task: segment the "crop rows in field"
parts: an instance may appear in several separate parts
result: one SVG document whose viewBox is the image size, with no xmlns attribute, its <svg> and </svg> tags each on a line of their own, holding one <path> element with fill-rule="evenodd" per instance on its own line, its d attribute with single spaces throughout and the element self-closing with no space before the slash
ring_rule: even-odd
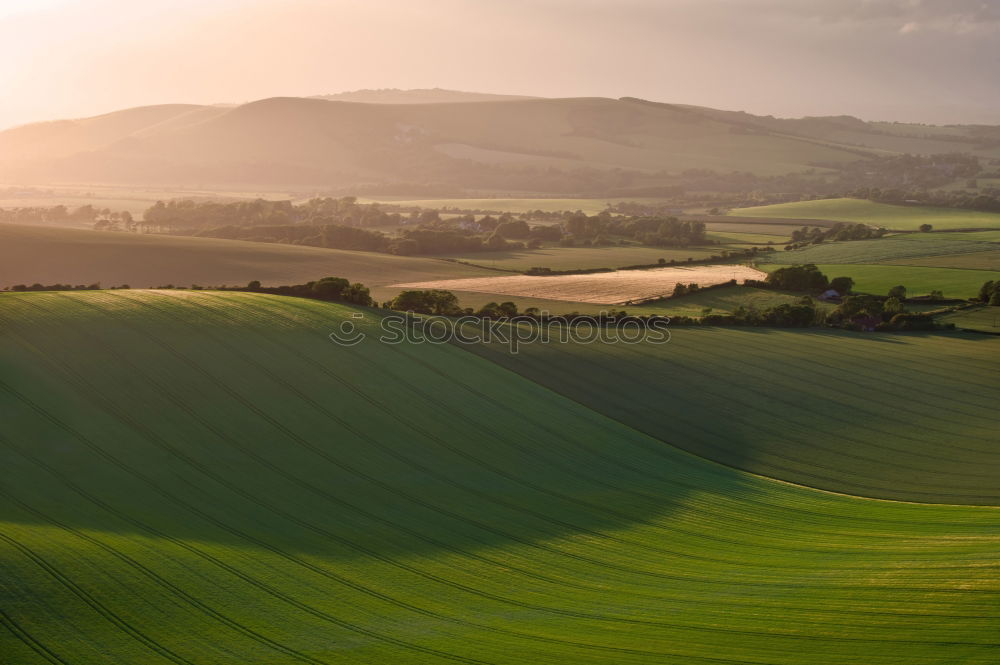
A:
<svg viewBox="0 0 1000 665">
<path fill-rule="evenodd" d="M 694 453 L 749 471 L 823 489 L 867 496 L 927 502 L 1000 504 L 1000 452 L 995 445 L 995 431 L 1000 422 L 990 404 L 1000 397 L 998 339 L 985 342 L 952 336 L 860 336 L 833 332 L 746 331 L 676 328 L 668 345 L 609 344 L 528 346 L 512 357 L 498 347 L 484 349 L 493 359 L 526 376 L 618 420 Z"/>
<path fill-rule="evenodd" d="M 961 260 L 961 254 L 979 253 L 997 249 L 996 244 L 979 241 L 967 241 L 951 237 L 961 235 L 962 234 L 934 234 L 942 237 L 934 240 L 919 240 L 914 236 L 895 236 L 878 239 L 827 243 L 811 246 L 798 250 L 775 252 L 767 257 L 768 263 L 787 264 L 831 264 L 835 263 L 852 264 L 871 264 L 910 259 L 922 259 L 928 257 L 949 257 L 945 260 Z"/>
<path fill-rule="evenodd" d="M 703 265 L 606 272 L 580 275 L 536 276 L 524 275 L 444 280 L 395 284 L 400 289 L 437 289 L 478 292 L 502 295 L 601 304 L 617 304 L 671 295 L 677 283 L 707 286 L 732 280 L 763 279 L 767 274 L 749 267 L 737 264 L 722 265 Z"/>
<path fill-rule="evenodd" d="M 745 474 L 682 452 L 452 345 L 383 345 L 371 337 L 354 347 L 334 346 L 325 334 L 345 319 L 376 333 L 376 314 L 311 301 L 208 291 L 0 295 L 0 394 L 5 416 L 0 452 L 6 475 L 0 505 L 0 574 L 3 578 L 0 650 L 20 663 L 435 663 L 754 663 L 758 665 L 994 662 L 999 616 L 995 575 L 1000 517 L 993 508 L 880 502 L 819 492 Z M 732 369 L 708 366 L 723 381 L 735 378 Z M 887 392 L 867 398 L 894 408 Z M 914 360 L 899 348 L 894 361 Z M 775 348 L 794 346 L 782 336 Z"/>
<path fill-rule="evenodd" d="M 938 321 L 954 324 L 957 328 L 1000 334 L 1000 307 L 992 306 L 980 306 L 974 308 L 964 309 L 939 317 Z"/>
<path fill-rule="evenodd" d="M 931 224 L 936 230 L 957 229 L 1000 229 L 1000 214 L 951 208 L 940 208 L 920 206 L 882 204 L 860 199 L 841 198 L 799 202 L 735 209 L 731 211 L 732 215 L 743 217 L 811 219 L 869 224 L 895 230 L 917 230 L 921 224 Z"/>
<path fill-rule="evenodd" d="M 939 256 L 928 256 L 894 260 L 884 262 L 891 265 L 906 265 L 963 269 L 975 270 L 1000 271 L 1000 248 L 983 251 Z"/>
<path fill-rule="evenodd" d="M 901 265 L 873 264 L 818 264 L 818 269 L 830 278 L 841 276 L 851 277 L 854 281 L 853 292 L 884 295 L 896 285 L 905 285 L 909 296 L 927 295 L 932 291 L 941 291 L 945 298 L 971 298 L 977 296 L 983 282 L 1000 279 L 1000 272 L 995 271 Z M 784 266 L 776 264 L 762 264 L 757 266 L 768 273 Z"/>
</svg>

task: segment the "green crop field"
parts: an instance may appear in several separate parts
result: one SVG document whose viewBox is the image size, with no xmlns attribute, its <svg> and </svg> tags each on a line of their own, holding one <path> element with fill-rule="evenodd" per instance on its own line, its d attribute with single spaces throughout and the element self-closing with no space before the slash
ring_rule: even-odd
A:
<svg viewBox="0 0 1000 665">
<path fill-rule="evenodd" d="M 892 286 L 900 285 L 907 286 L 909 296 L 927 295 L 933 290 L 940 290 L 946 298 L 970 298 L 976 296 L 982 284 L 987 281 L 1000 279 L 1000 272 L 995 271 L 952 268 L 937 268 L 902 265 L 862 264 L 817 264 L 818 268 L 829 277 L 846 276 L 854 278 L 854 291 L 881 295 L 885 295 Z M 769 272 L 784 266 L 776 264 L 762 264 L 757 266 L 759 269 Z"/>
<path fill-rule="evenodd" d="M 0 224 L 0 289 L 19 283 L 56 283 L 87 284 L 98 282 L 106 287 L 125 284 L 140 288 L 168 285 L 242 285 L 256 278 L 266 285 L 302 283 L 330 275 L 340 276 L 369 285 L 377 298 L 387 299 L 399 291 L 386 285 L 406 281 L 483 276 L 494 276 L 496 272 L 433 259 L 282 244 L 160 235 L 150 235 Z"/>
<path fill-rule="evenodd" d="M 905 236 L 912 240 L 935 242 L 945 240 L 974 241 L 996 243 L 1000 243 L 1000 230 L 994 231 L 964 231 L 920 233 L 906 233 Z"/>
<path fill-rule="evenodd" d="M 969 269 L 974 270 L 1000 271 L 1000 249 L 993 249 L 984 251 L 945 255 L 906 258 L 885 262 L 894 265 L 904 265 Z"/>
<path fill-rule="evenodd" d="M 521 374 L 631 426 L 697 454 L 756 473 L 837 492 L 910 501 L 1000 504 L 1000 452 L 995 445 L 996 416 L 989 404 L 1000 395 L 1000 340 L 965 339 L 959 335 L 862 335 L 831 331 L 742 330 L 681 327 L 674 329 L 669 343 L 661 345 L 595 344 L 584 345 L 558 344 L 525 346 L 514 356 L 487 346 L 483 352 Z"/>
<path fill-rule="evenodd" d="M 1000 214 L 948 208 L 939 208 L 920 206 L 905 206 L 884 204 L 858 199 L 841 198 L 798 202 L 746 208 L 733 209 L 730 214 L 747 217 L 806 219 L 814 219 L 862 223 L 898 230 L 916 230 L 921 224 L 928 223 L 938 230 L 965 228 L 1000 228 Z"/>
<path fill-rule="evenodd" d="M 949 262 L 962 261 L 961 255 L 986 252 L 997 249 L 997 245 L 991 242 L 953 238 L 963 233 L 942 233 L 938 234 L 911 234 L 886 237 L 879 239 L 823 243 L 796 250 L 777 251 L 766 258 L 769 263 L 793 264 L 816 263 L 863 263 L 906 262 L 913 265 L 935 265 L 915 262 L 931 256 Z M 926 235 L 938 236 L 932 239 L 922 239 Z M 965 267 L 961 266 L 941 265 L 944 267 Z"/>
<path fill-rule="evenodd" d="M 706 227 L 711 238 L 713 234 L 749 234 L 757 236 L 766 236 L 762 242 L 766 243 L 768 239 L 773 240 L 775 244 L 789 242 L 791 233 L 797 227 L 787 223 L 768 223 L 734 219 L 730 222 L 706 222 Z"/>
<path fill-rule="evenodd" d="M 664 347 L 541 347 L 524 356 L 526 365 L 551 368 L 550 389 L 456 345 L 377 342 L 377 312 L 297 299 L 230 292 L 102 292 L 0 294 L 0 458 L 4 471 L 0 508 L 0 649 L 4 662 L 77 664 L 492 663 L 867 665 L 996 663 L 1000 622 L 1000 508 L 882 501 L 820 491 L 736 470 L 680 450 L 715 443 L 730 452 L 735 467 L 770 458 L 798 464 L 778 447 L 799 441 L 824 462 L 804 466 L 816 475 L 842 474 L 838 487 L 869 485 L 936 501 L 986 502 L 996 498 L 996 450 L 982 440 L 996 401 L 996 339 L 680 329 Z M 337 346 L 326 338 L 346 321 L 371 335 L 356 346 Z M 724 432 L 728 420 L 746 423 L 745 433 Z M 485 348 L 480 351 L 507 366 L 512 359 Z"/>
<path fill-rule="evenodd" d="M 959 328 L 1000 334 L 1000 307 L 990 306 L 979 307 L 961 310 L 938 317 L 939 322 L 952 323 Z"/>
<path fill-rule="evenodd" d="M 726 232 L 708 232 L 707 237 L 711 240 L 716 240 L 723 244 L 744 245 L 765 245 L 769 244 L 778 245 L 788 240 L 789 234 L 786 226 L 786 230 L 782 234 L 782 238 L 776 238 L 774 234 L 760 233 Z M 708 227 L 714 227 L 716 224 L 709 224 Z"/>
</svg>

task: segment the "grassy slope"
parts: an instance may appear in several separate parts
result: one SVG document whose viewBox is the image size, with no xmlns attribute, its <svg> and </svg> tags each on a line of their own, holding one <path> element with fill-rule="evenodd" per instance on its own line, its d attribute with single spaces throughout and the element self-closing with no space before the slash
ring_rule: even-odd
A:
<svg viewBox="0 0 1000 665">
<path fill-rule="evenodd" d="M 193 663 L 684 663 L 834 664 L 991 663 L 995 660 L 998 587 L 988 565 L 997 563 L 1000 516 L 995 508 L 880 502 L 818 492 L 748 475 L 689 456 L 452 346 L 332 345 L 324 335 L 352 310 L 320 303 L 245 294 L 97 292 L 0 296 L 3 427 L 0 449 L 5 471 L 0 560 L 4 589 L 0 650 L 16 663 L 66 662 Z M 965 412 L 986 396 L 975 390 L 960 402 L 947 390 L 938 404 Z M 878 390 L 868 399 L 895 404 L 891 391 Z M 954 377 L 940 360 L 928 372 Z M 735 372 L 709 363 L 725 379 Z"/>
<path fill-rule="evenodd" d="M 854 290 L 858 292 L 885 295 L 894 285 L 905 285 L 910 296 L 929 294 L 933 290 L 941 290 L 946 298 L 969 298 L 978 294 L 979 289 L 984 282 L 1000 278 L 1000 273 L 993 271 L 956 268 L 925 267 L 904 265 L 855 264 L 817 264 L 818 268 L 829 277 L 848 276 L 854 278 Z M 760 264 L 759 269 L 769 272 L 784 266 L 775 264 Z"/>
<path fill-rule="evenodd" d="M 995 378 L 1000 368 L 1000 340 L 946 336 L 893 336 L 824 332 L 676 328 L 668 345 L 539 345 L 522 349 L 516 357 L 488 348 L 489 357 L 584 404 L 678 446 L 740 468 L 828 490 L 900 500 L 1000 504 L 1000 453 L 994 445 L 996 420 L 991 406 L 1000 394 Z"/>
<path fill-rule="evenodd" d="M 734 209 L 731 214 L 741 216 L 771 218 L 816 219 L 863 223 L 901 230 L 916 230 L 921 224 L 930 223 L 937 230 L 963 228 L 1000 228 L 1000 214 L 944 208 L 888 205 L 865 200 L 841 198 Z"/>
<path fill-rule="evenodd" d="M 895 265 L 904 265 L 934 267 L 956 268 L 976 270 L 1000 271 L 1000 248 L 984 251 L 945 255 L 899 259 L 886 262 Z"/>
<path fill-rule="evenodd" d="M 952 323 L 959 328 L 996 333 L 1000 333 L 1000 307 L 990 306 L 983 306 L 962 310 L 942 316 L 938 320 L 947 323 Z"/>
<path fill-rule="evenodd" d="M 496 272 L 426 258 L 337 250 L 300 246 L 213 239 L 102 232 L 0 224 L 0 288 L 19 283 L 101 283 L 106 286 L 127 283 L 134 287 L 167 285 L 241 285 L 258 278 L 265 284 L 301 283 L 329 275 L 341 276 L 370 286 L 377 297 L 389 297 L 400 289 L 378 288 L 402 281 L 453 277 L 490 276 Z"/>
<path fill-rule="evenodd" d="M 961 239 L 962 233 L 941 233 L 930 239 L 921 238 L 926 234 L 911 234 L 885 237 L 880 239 L 824 243 L 797 250 L 776 252 L 768 257 L 768 262 L 785 264 L 826 263 L 879 263 L 901 260 L 909 261 L 931 257 L 937 257 L 947 261 L 961 261 L 961 254 L 977 253 L 997 249 L 998 245 L 991 242 Z"/>
</svg>

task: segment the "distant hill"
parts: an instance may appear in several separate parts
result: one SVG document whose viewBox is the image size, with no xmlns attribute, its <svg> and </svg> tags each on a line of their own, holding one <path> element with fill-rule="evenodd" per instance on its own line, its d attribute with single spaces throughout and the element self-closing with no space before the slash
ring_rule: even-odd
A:
<svg viewBox="0 0 1000 665">
<path fill-rule="evenodd" d="M 449 196 L 475 190 L 532 193 L 593 193 L 664 186 L 670 175 L 696 169 L 725 173 L 736 171 L 768 176 L 824 169 L 878 155 L 962 152 L 1000 158 L 1000 127 L 939 127 L 866 122 L 850 117 L 783 119 L 627 98 L 521 98 L 437 90 L 397 91 L 358 91 L 321 98 L 272 98 L 235 106 L 166 105 L 134 108 L 85 119 L 32 124 L 0 132 L 0 181 L 23 183 L 85 183 L 226 186 L 239 185 L 322 188 L 362 187 L 361 191 L 395 191 L 403 194 Z"/>
<path fill-rule="evenodd" d="M 394 104 L 464 103 L 490 101 L 504 101 L 534 99 L 534 97 L 515 95 L 507 95 L 449 90 L 439 88 L 427 89 L 366 89 L 309 97 L 313 99 L 321 99 L 329 101 L 341 101 L 367 103 Z"/>
</svg>

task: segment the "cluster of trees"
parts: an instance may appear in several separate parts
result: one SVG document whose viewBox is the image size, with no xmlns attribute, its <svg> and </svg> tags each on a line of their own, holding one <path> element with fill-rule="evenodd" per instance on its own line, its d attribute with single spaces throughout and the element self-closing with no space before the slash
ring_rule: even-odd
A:
<svg viewBox="0 0 1000 665">
<path fill-rule="evenodd" d="M 191 224 L 199 209 L 207 211 L 212 222 L 224 219 L 236 222 L 218 226 L 207 222 L 201 228 L 185 227 L 192 235 L 222 238 L 309 245 L 330 248 L 386 252 L 403 255 L 459 253 L 540 247 L 543 242 L 558 242 L 565 246 L 623 244 L 631 240 L 648 245 L 682 247 L 707 243 L 704 222 L 682 221 L 674 217 L 614 217 L 606 211 L 592 217 L 582 213 L 560 213 L 562 223 L 530 225 L 524 217 L 506 213 L 496 217 L 487 215 L 478 220 L 471 214 L 445 219 L 435 210 L 412 211 L 403 222 L 406 226 L 393 235 L 354 224 L 328 223 L 330 219 L 356 220 L 355 214 L 373 214 L 371 206 L 359 206 L 349 197 L 340 199 L 314 199 L 301 206 L 293 206 L 288 202 L 197 203 L 186 201 L 159 203 L 149 210 L 160 210 L 146 222 L 176 229 L 176 224 Z M 302 221 L 280 224 L 264 223 L 276 219 L 287 219 L 299 216 Z M 239 217 L 242 211 L 251 213 L 250 223 L 243 223 Z"/>
<path fill-rule="evenodd" d="M 148 224 L 174 230 L 210 229 L 228 226 L 279 226 L 301 224 L 313 226 L 338 225 L 354 227 L 371 227 L 398 224 L 408 221 L 417 221 L 419 213 L 413 212 L 406 216 L 396 212 L 385 212 L 376 204 L 359 204 L 355 197 L 328 198 L 314 198 L 296 206 L 290 200 L 281 201 L 257 200 L 226 202 L 188 200 L 159 201 L 144 212 L 143 218 Z"/>
<path fill-rule="evenodd" d="M 21 207 L 6 209 L 0 209 L 0 222 L 5 222 L 25 224 L 44 224 L 61 223 L 90 224 L 99 230 L 120 230 L 131 231 L 135 230 L 135 223 L 131 214 L 127 211 L 118 212 L 105 208 L 97 208 L 92 205 L 88 204 L 71 209 L 64 205 L 29 207 Z"/>
<path fill-rule="evenodd" d="M 388 308 L 401 311 L 407 311 L 421 314 L 449 316 L 458 316 L 464 313 L 458 302 L 457 296 L 452 292 L 444 290 L 408 290 L 400 293 L 386 304 Z"/>
<path fill-rule="evenodd" d="M 984 283 L 980 288 L 977 299 L 982 302 L 991 306 L 1000 306 L 1000 280 L 994 281 L 991 280 Z"/>
<path fill-rule="evenodd" d="M 429 315 L 454 316 L 475 316 L 483 318 L 497 318 L 502 319 L 515 317 L 519 315 L 517 304 L 511 301 L 506 301 L 501 303 L 489 302 L 477 310 L 470 308 L 461 308 L 457 298 L 454 293 L 444 290 L 411 290 L 402 292 L 384 306 L 391 309 Z M 538 309 L 529 307 L 524 314 L 530 316 L 537 315 Z"/>
<path fill-rule="evenodd" d="M 784 267 L 771 272 L 764 283 L 753 280 L 746 280 L 747 285 L 768 287 L 780 290 L 818 292 L 833 289 L 842 295 L 849 292 L 853 286 L 853 280 L 849 277 L 838 277 L 831 280 L 813 264 L 805 264 Z"/>
<path fill-rule="evenodd" d="M 793 231 L 791 235 L 791 243 L 785 246 L 786 251 L 812 244 L 818 244 L 828 241 L 846 241 L 872 239 L 883 237 L 887 231 L 882 228 L 874 228 L 862 223 L 837 222 L 834 226 L 827 228 L 804 226 Z"/>
<path fill-rule="evenodd" d="M 637 217 L 623 216 L 613 217 L 608 209 L 591 217 L 579 212 L 569 216 L 562 224 L 562 230 L 572 238 L 574 243 L 583 241 L 588 244 L 612 244 L 611 236 L 635 240 L 647 245 L 658 246 L 684 247 L 707 243 L 705 223 L 698 221 L 682 221 L 672 216 L 645 216 Z"/>
<path fill-rule="evenodd" d="M 245 288 L 239 290 L 272 294 L 277 295 L 303 297 L 321 300 L 342 302 L 365 306 L 369 306 L 373 304 L 369 289 L 360 283 L 351 283 L 347 279 L 331 276 L 308 282 L 304 284 L 269 287 L 263 287 L 258 280 L 251 281 Z"/>
<path fill-rule="evenodd" d="M 30 285 L 20 284 L 9 286 L 3 290 L 18 292 L 51 291 L 93 290 L 99 290 L 102 288 L 99 282 L 88 285 L 53 284 L 49 285 L 44 285 L 39 283 L 35 283 Z M 110 287 L 113 289 L 129 289 L 129 285 L 126 284 L 118 287 Z"/>
<path fill-rule="evenodd" d="M 671 296 L 673 298 L 696 294 L 703 289 L 696 283 L 693 283 L 686 285 L 682 283 L 676 283 Z M 723 284 L 725 285 L 735 285 L 736 280 L 730 280 L 731 281 Z M 705 287 L 706 289 L 712 287 Z"/>
<path fill-rule="evenodd" d="M 171 229 L 198 229 L 219 227 L 229 225 L 251 226 L 258 225 L 277 225 L 288 224 L 296 221 L 295 212 L 291 201 L 272 201 L 257 199 L 252 201 L 238 201 L 226 203 L 211 201 L 181 200 L 159 201 L 144 211 L 142 219 L 149 224 Z"/>
<path fill-rule="evenodd" d="M 938 327 L 930 313 L 907 313 L 903 302 L 907 290 L 902 286 L 897 286 L 890 290 L 889 296 L 861 295 L 847 296 L 837 308 L 827 316 L 827 322 L 832 325 L 846 329 L 886 331 L 895 330 L 932 330 Z"/>
<path fill-rule="evenodd" d="M 256 226 L 231 225 L 195 232 L 195 236 L 246 240 L 264 242 L 296 244 L 330 248 L 370 251 L 389 251 L 390 240 L 380 232 L 339 225 L 304 225 Z"/>
<path fill-rule="evenodd" d="M 818 313 L 812 299 L 805 297 L 796 304 L 785 303 L 759 310 L 740 306 L 731 314 L 708 314 L 700 319 L 703 325 L 723 326 L 784 327 L 808 327 L 822 323 L 822 315 Z"/>
</svg>

